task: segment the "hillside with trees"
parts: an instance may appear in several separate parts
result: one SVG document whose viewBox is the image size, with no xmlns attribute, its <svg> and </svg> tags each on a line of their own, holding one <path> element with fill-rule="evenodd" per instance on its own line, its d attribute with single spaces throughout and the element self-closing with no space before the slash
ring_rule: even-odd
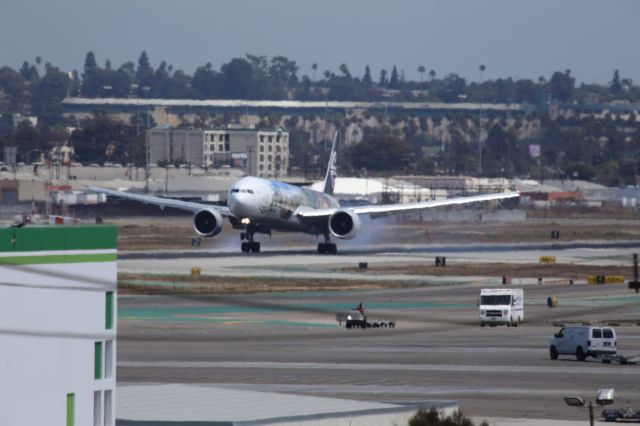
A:
<svg viewBox="0 0 640 426">
<path fill-rule="evenodd" d="M 552 113 L 552 105 L 572 106 L 605 104 L 624 105 L 640 101 L 640 87 L 614 69 L 608 85 L 578 84 L 569 69 L 536 80 L 505 78 L 470 82 L 456 74 L 439 75 L 434 67 L 418 66 L 419 81 L 407 81 L 404 69 L 393 64 L 375 73 L 368 65 L 358 74 L 342 63 L 336 71 L 324 70 L 316 63 L 304 74 L 295 61 L 283 56 L 268 57 L 255 55 L 234 58 L 216 69 L 208 62 L 189 74 L 162 60 L 155 68 L 143 51 L 137 60 L 116 66 L 108 60 L 100 61 L 93 52 L 87 52 L 82 71 L 64 71 L 38 58 L 32 63 L 25 61 L 19 69 L 0 67 L 0 146 L 19 146 L 20 161 L 32 162 L 38 152 L 47 152 L 54 146 L 69 141 L 75 146 L 77 157 L 83 162 L 142 163 L 143 154 L 139 115 L 127 123 L 117 121 L 103 111 L 96 111 L 92 117 L 78 121 L 63 115 L 62 100 L 66 97 L 105 98 L 221 99 L 404 102 L 438 102 L 513 103 L 531 105 L 527 116 L 497 116 L 489 114 L 449 113 L 428 117 L 399 112 L 332 115 L 328 117 L 302 117 L 267 114 L 260 118 L 261 125 L 286 127 L 291 133 L 291 165 L 312 174 L 322 166 L 327 129 L 361 133 L 360 141 L 341 147 L 342 167 L 354 173 L 377 173 L 458 174 L 514 177 L 578 177 L 613 185 L 636 184 L 640 151 L 640 130 L 635 113 L 594 115 L 589 113 L 568 117 Z M 205 116 L 184 125 L 206 126 L 227 124 L 232 116 Z M 532 158 L 529 154 L 529 145 L 541 145 L 541 158 Z M 37 116 L 37 126 L 15 117 Z M 487 69 L 479 65 L 480 76 Z M 72 135 L 68 133 L 68 127 L 76 128 Z"/>
</svg>

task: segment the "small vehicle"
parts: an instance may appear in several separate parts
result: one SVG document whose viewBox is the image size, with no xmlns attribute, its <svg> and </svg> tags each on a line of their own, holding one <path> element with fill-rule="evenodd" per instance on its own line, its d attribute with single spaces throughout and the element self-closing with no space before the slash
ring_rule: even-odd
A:
<svg viewBox="0 0 640 426">
<path fill-rule="evenodd" d="M 347 329 L 354 328 L 395 328 L 395 320 L 386 320 L 382 319 L 378 320 L 368 320 L 364 312 L 364 307 L 361 302 L 357 307 L 350 310 L 346 317 L 345 326 Z"/>
<path fill-rule="evenodd" d="M 601 415 L 605 422 L 613 422 L 622 421 L 626 422 L 635 420 L 636 422 L 640 422 L 640 411 L 628 407 L 624 408 L 618 409 L 611 409 L 603 410 Z"/>
<path fill-rule="evenodd" d="M 587 356 L 594 357 L 605 354 L 611 355 L 617 353 L 617 342 L 615 330 L 611 327 L 589 326 L 568 326 L 562 328 L 554 334 L 550 342 L 549 353 L 551 359 L 555 360 L 560 355 L 575 355 L 578 361 L 585 361 Z"/>
<path fill-rule="evenodd" d="M 522 289 L 510 289 L 496 288 L 494 289 L 481 289 L 479 305 L 479 317 L 481 328 L 486 325 L 495 326 L 499 325 L 518 326 L 524 319 L 524 294 Z"/>
</svg>

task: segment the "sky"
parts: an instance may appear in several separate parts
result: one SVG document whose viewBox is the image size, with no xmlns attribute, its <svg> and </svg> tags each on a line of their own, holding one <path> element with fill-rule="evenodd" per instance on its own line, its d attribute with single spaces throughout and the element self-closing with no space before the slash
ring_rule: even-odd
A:
<svg viewBox="0 0 640 426">
<path fill-rule="evenodd" d="M 410 80 L 419 80 L 418 66 L 435 70 L 438 78 L 453 72 L 471 81 L 480 80 L 479 65 L 486 65 L 482 79 L 549 77 L 555 71 L 570 69 L 578 82 L 605 84 L 611 80 L 614 70 L 640 84 L 640 24 L 640 2 L 636 0 L 327 0 L 320 1 L 292 0 L 0 0 L 0 66 L 19 68 L 23 61 L 34 62 L 37 56 L 66 71 L 82 70 L 86 53 L 93 50 L 100 65 L 108 58 L 115 67 L 127 61 L 137 62 L 141 51 L 146 50 L 153 67 L 163 60 L 190 74 L 199 66 L 211 62 L 216 69 L 233 58 L 251 54 L 271 56 L 283 55 L 297 62 L 300 68 L 298 74 L 313 77 L 311 64 L 318 63 L 317 79 L 326 70 L 336 71 L 344 62 L 354 76 L 362 76 L 366 65 L 370 66 L 375 80 L 383 68 L 389 71 L 395 64 Z"/>
</svg>

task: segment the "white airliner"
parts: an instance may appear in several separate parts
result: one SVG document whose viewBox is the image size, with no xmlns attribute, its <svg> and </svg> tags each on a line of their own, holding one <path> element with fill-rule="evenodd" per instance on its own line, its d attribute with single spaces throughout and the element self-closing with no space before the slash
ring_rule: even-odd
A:
<svg viewBox="0 0 640 426">
<path fill-rule="evenodd" d="M 394 214 L 412 212 L 442 206 L 447 206 L 520 197 L 518 192 L 508 192 L 406 204 L 374 205 L 351 207 L 341 207 L 339 202 L 332 196 L 336 173 L 336 136 L 334 140 L 322 192 L 288 184 L 278 181 L 249 176 L 240 179 L 229 189 L 227 207 L 169 199 L 146 195 L 91 187 L 92 191 L 163 207 L 171 207 L 193 212 L 193 228 L 198 235 L 205 237 L 217 236 L 223 230 L 223 217 L 228 218 L 234 229 L 240 229 L 241 247 L 242 252 L 260 252 L 260 243 L 253 240 L 256 233 L 271 234 L 272 230 L 287 232 L 300 232 L 324 237 L 324 243 L 319 243 L 317 247 L 318 254 L 337 254 L 337 246 L 329 241 L 331 236 L 341 239 L 352 239 L 359 235 L 362 226 L 359 215 L 368 214 L 372 219 Z"/>
</svg>

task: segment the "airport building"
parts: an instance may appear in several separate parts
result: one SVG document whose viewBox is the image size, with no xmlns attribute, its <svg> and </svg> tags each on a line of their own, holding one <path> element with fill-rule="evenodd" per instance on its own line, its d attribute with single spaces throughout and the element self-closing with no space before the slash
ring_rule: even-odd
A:
<svg viewBox="0 0 640 426">
<path fill-rule="evenodd" d="M 0 425 L 102 425 L 115 426 L 116 350 L 117 303 L 116 298 L 117 267 L 116 262 L 116 228 L 112 226 L 28 226 L 0 228 L 0 355 Z"/>
<path fill-rule="evenodd" d="M 231 167 L 243 169 L 249 175 L 271 178 L 279 178 L 286 177 L 289 164 L 289 133 L 281 129 L 265 129 L 228 127 L 220 129 L 199 130 L 189 129 L 157 128 L 149 130 L 149 152 L 151 165 L 161 162 L 178 162 L 190 164 L 196 167 L 211 168 Z"/>
</svg>

